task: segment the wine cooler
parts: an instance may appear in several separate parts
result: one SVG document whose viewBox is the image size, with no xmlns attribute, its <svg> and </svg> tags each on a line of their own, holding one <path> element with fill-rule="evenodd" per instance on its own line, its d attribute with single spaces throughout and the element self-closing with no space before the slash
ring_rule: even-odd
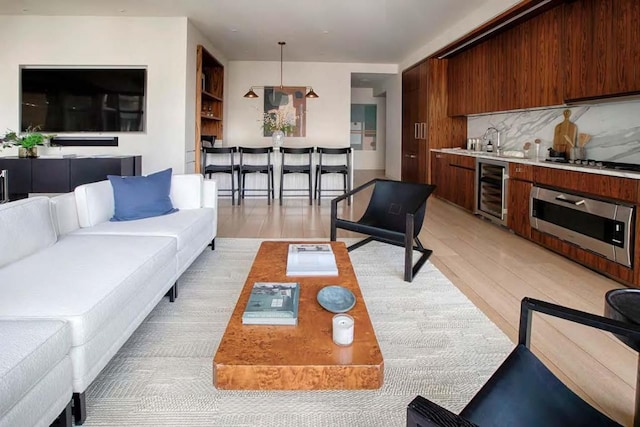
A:
<svg viewBox="0 0 640 427">
<path fill-rule="evenodd" d="M 506 214 L 508 171 L 508 162 L 479 158 L 477 158 L 476 170 L 475 195 L 475 213 L 501 225 L 506 225 Z"/>
</svg>

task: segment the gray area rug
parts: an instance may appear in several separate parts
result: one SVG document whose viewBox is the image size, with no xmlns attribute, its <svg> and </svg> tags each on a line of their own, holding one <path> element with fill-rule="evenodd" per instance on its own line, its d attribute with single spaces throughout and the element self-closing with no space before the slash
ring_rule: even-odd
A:
<svg viewBox="0 0 640 427">
<path fill-rule="evenodd" d="M 411 284 L 402 281 L 403 249 L 373 242 L 350 254 L 376 333 L 385 362 L 384 385 L 380 390 L 358 391 L 235 391 L 216 390 L 212 384 L 212 360 L 261 240 L 217 238 L 215 251 L 205 250 L 180 279 L 179 297 L 174 304 L 163 299 L 87 391 L 88 416 L 86 426 L 316 426 L 406 426 L 406 405 L 419 393 L 455 412 L 459 411 L 495 370 L 514 346 L 501 331 L 431 264 L 427 263 Z"/>
</svg>

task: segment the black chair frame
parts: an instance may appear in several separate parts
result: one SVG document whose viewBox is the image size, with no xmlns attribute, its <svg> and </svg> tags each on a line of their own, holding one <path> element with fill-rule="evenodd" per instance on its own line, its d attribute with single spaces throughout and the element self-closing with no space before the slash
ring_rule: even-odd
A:
<svg viewBox="0 0 640 427">
<path fill-rule="evenodd" d="M 452 426 L 475 427 L 479 425 L 470 421 L 463 416 L 468 409 L 478 397 L 483 398 L 489 395 L 492 390 L 501 386 L 494 379 L 506 370 L 510 368 L 512 360 L 524 354 L 544 367 L 548 372 L 558 383 L 562 384 L 533 354 L 530 350 L 530 344 L 533 312 L 539 312 L 547 315 L 626 337 L 630 339 L 640 340 L 640 326 L 534 299 L 525 297 L 521 302 L 518 342 L 516 348 L 507 358 L 494 374 L 459 415 L 449 411 L 421 396 L 417 396 L 407 407 L 407 427 L 429 427 Z M 610 425 L 615 426 L 619 425 L 589 405 L 563 385 L 568 393 L 592 411 L 584 417 L 592 416 L 596 419 L 582 420 L 573 419 L 568 425 Z M 523 420 L 522 425 L 549 425 L 543 420 Z M 507 397 L 503 401 L 504 406 L 511 405 Z M 558 407 L 566 407 L 566 403 L 558 401 Z"/>
<path fill-rule="evenodd" d="M 318 163 L 315 169 L 315 185 L 314 198 L 317 198 L 319 204 L 321 204 L 322 192 L 330 191 L 335 193 L 339 189 L 322 189 L 322 175 L 329 174 L 342 174 L 343 178 L 343 193 L 348 193 L 351 189 L 351 176 L 352 172 L 351 168 L 351 159 L 352 147 L 346 147 L 336 148 L 328 147 L 317 147 L 316 150 L 318 153 Z M 331 164 L 323 164 L 323 155 L 330 155 L 334 156 L 339 155 L 343 155 L 347 158 L 344 164 L 335 165 Z M 348 203 L 350 206 L 351 200 L 349 197 Z"/>
<path fill-rule="evenodd" d="M 245 190 L 256 191 L 266 191 L 267 195 L 268 204 L 271 205 L 271 200 L 275 198 L 274 181 L 274 167 L 271 161 L 271 155 L 273 152 L 273 147 L 239 147 L 238 149 L 240 153 L 240 176 L 242 177 L 241 181 L 240 190 L 241 196 L 238 200 L 245 199 Z M 267 180 L 267 189 L 253 188 L 246 188 L 245 182 L 246 174 L 253 173 L 266 174 Z M 266 154 L 267 158 L 267 164 L 245 164 L 245 154 L 254 155 Z"/>
<path fill-rule="evenodd" d="M 312 205 L 312 195 L 313 191 L 311 173 L 312 175 L 312 155 L 314 151 L 314 147 L 280 147 L 281 155 L 280 181 L 279 196 L 279 204 L 282 205 L 285 191 L 290 192 L 308 192 L 309 204 Z M 284 189 L 284 176 L 292 173 L 304 174 L 308 174 L 308 188 L 296 188 Z M 308 157 L 308 162 L 304 164 L 286 164 L 286 155 L 302 156 L 306 154 Z"/>
<path fill-rule="evenodd" d="M 212 175 L 218 173 L 231 174 L 231 189 L 224 189 L 218 188 L 218 192 L 230 192 L 233 206 L 235 203 L 235 193 L 238 192 L 238 205 L 240 202 L 240 166 L 235 163 L 235 154 L 238 152 L 237 147 L 206 147 L 203 143 L 201 156 L 202 158 L 202 165 L 201 169 L 204 176 L 208 176 L 211 180 Z M 206 155 L 208 154 L 221 155 L 226 154 L 230 156 L 229 164 L 206 164 Z M 237 187 L 234 179 L 234 178 L 237 179 Z"/>
<path fill-rule="evenodd" d="M 432 250 L 425 248 L 418 237 L 426 209 L 426 203 L 429 196 L 436 188 L 432 185 L 405 183 L 383 179 L 374 179 L 332 200 L 331 205 L 330 240 L 335 242 L 337 235 L 337 228 L 343 229 L 369 235 L 370 236 L 348 247 L 348 251 L 354 250 L 374 240 L 405 248 L 404 271 L 404 280 L 410 282 L 432 254 Z M 403 231 L 382 228 L 378 225 L 343 219 L 337 217 L 337 209 L 338 203 L 355 195 L 377 183 L 391 183 L 403 185 L 424 186 L 425 192 L 424 199 L 418 202 L 416 209 L 405 212 L 404 227 Z M 419 259 L 413 265 L 413 250 L 421 254 Z M 363 218 L 368 214 L 371 202 Z"/>
</svg>

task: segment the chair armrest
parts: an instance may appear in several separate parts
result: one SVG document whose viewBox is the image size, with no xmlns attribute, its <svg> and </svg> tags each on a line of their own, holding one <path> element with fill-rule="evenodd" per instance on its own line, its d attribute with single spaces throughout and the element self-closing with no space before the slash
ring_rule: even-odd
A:
<svg viewBox="0 0 640 427">
<path fill-rule="evenodd" d="M 345 198 L 350 197 L 370 186 L 380 180 L 377 178 L 361 185 L 360 186 L 333 199 L 332 200 L 332 205 L 335 201 L 336 204 L 341 201 L 347 199 Z"/>
<path fill-rule="evenodd" d="M 408 406 L 407 411 L 407 427 L 478 427 L 476 424 L 472 423 L 460 416 L 453 413 L 421 396 L 417 396 Z"/>
<path fill-rule="evenodd" d="M 632 324 L 585 312 L 561 306 L 547 302 L 525 297 L 521 302 L 521 308 L 518 344 L 524 345 L 529 349 L 532 320 L 532 312 L 535 311 L 559 318 L 623 336 L 640 341 L 640 327 Z"/>
</svg>

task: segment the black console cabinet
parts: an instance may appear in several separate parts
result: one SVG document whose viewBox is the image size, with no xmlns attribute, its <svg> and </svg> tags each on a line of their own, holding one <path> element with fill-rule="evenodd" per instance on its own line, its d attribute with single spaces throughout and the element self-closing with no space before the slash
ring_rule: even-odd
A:
<svg viewBox="0 0 640 427">
<path fill-rule="evenodd" d="M 115 175 L 128 176 L 141 175 L 141 156 L 110 156 L 105 157 L 50 158 L 34 158 L 0 157 L 0 170 L 8 169 L 9 199 L 14 200 L 27 197 L 29 193 L 63 193 L 73 191 L 77 186 L 88 183 L 95 182 L 107 179 L 107 175 Z"/>
</svg>

